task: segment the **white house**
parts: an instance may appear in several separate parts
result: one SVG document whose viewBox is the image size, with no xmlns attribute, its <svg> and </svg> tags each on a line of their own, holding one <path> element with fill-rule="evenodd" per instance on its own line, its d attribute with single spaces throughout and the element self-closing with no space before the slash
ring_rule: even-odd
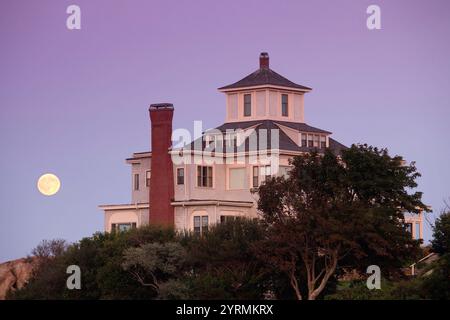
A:
<svg viewBox="0 0 450 320">
<path fill-rule="evenodd" d="M 346 147 L 332 138 L 329 131 L 310 126 L 305 122 L 304 109 L 304 97 L 312 88 L 297 84 L 285 78 L 269 68 L 269 55 L 261 52 L 259 69 L 235 83 L 219 88 L 225 95 L 226 118 L 224 124 L 203 134 L 202 138 L 177 148 L 172 148 L 172 118 L 174 109 L 171 104 L 154 104 L 149 107 L 152 129 L 152 151 L 135 153 L 125 161 L 131 165 L 132 196 L 130 204 L 100 205 L 104 213 L 104 231 L 122 230 L 150 223 L 173 225 L 178 229 L 186 229 L 201 233 L 213 224 L 237 217 L 258 217 L 256 206 L 257 195 L 251 191 L 259 186 L 267 176 L 287 174 L 289 167 L 288 160 L 293 156 L 314 150 L 320 153 L 328 148 L 338 153 Z M 423 218 L 421 214 L 404 216 L 414 238 L 423 238 Z"/>
</svg>

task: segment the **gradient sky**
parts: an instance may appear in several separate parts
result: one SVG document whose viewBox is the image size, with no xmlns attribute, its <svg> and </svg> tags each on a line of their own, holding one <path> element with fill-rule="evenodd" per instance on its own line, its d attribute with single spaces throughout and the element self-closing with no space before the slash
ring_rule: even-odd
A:
<svg viewBox="0 0 450 320">
<path fill-rule="evenodd" d="M 74 241 L 103 229 L 103 216 L 97 205 L 129 202 L 131 195 L 130 169 L 123 161 L 134 152 L 149 150 L 149 129 L 148 104 L 160 102 L 173 102 L 175 107 L 174 128 L 193 129 L 193 120 L 203 120 L 206 128 L 220 125 L 225 119 L 225 98 L 216 88 L 238 80 L 257 69 L 259 52 L 269 51 L 271 68 L 293 81 L 314 88 L 305 98 L 305 118 L 307 123 L 333 132 L 334 138 L 347 145 L 358 142 L 389 148 L 391 154 L 399 154 L 416 163 L 423 176 L 419 180 L 419 190 L 424 191 L 424 202 L 435 209 L 430 218 L 437 216 L 444 205 L 443 200 L 450 196 L 450 147 L 448 142 L 450 111 L 450 1 L 425 0 L 417 1 L 346 0 L 334 1 L 107 1 L 75 0 L 33 1 L 1 0 L 0 5 L 0 173 L 2 180 L 0 190 L 0 262 L 24 256 L 42 239 L 61 238 Z M 63 183 L 60 192 L 52 197 L 44 197 L 36 189 L 37 178 L 46 171 L 57 174 Z M 66 7 L 71 4 L 80 5 L 82 14 L 82 30 L 70 32 L 66 27 Z M 370 31 L 366 28 L 366 8 L 370 3 L 381 6 L 382 30 Z M 425 237 L 429 239 L 430 231 L 427 225 Z"/>
</svg>

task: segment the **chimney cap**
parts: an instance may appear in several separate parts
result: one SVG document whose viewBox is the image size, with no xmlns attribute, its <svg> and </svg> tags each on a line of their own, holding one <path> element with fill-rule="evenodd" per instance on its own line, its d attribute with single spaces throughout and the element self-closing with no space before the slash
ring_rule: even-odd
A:
<svg viewBox="0 0 450 320">
<path fill-rule="evenodd" d="M 269 68 L 269 54 L 266 52 L 261 52 L 260 55 L 259 59 L 260 63 L 260 68 Z"/>
<path fill-rule="evenodd" d="M 149 108 L 149 110 L 153 110 L 168 109 L 174 109 L 173 104 L 171 103 L 157 103 L 155 104 L 151 104 Z"/>
</svg>

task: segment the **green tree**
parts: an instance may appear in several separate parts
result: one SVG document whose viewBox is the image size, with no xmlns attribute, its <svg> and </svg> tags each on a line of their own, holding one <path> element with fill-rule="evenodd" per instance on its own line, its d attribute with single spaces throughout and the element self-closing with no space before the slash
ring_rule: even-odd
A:
<svg viewBox="0 0 450 320">
<path fill-rule="evenodd" d="M 247 219 L 239 219 L 216 225 L 200 237 L 190 234 L 187 238 L 189 261 L 193 271 L 192 277 L 189 279 L 191 295 L 197 299 L 261 299 L 268 290 L 268 271 L 264 263 L 257 259 L 253 246 L 264 237 L 264 228 L 259 222 Z"/>
<path fill-rule="evenodd" d="M 153 242 L 140 245 L 139 247 L 126 249 L 124 253 L 124 261 L 122 264 L 123 269 L 129 272 L 136 281 L 143 286 L 152 288 L 157 296 L 161 298 L 186 298 L 184 294 L 187 290 L 181 282 L 176 280 L 183 275 L 186 263 L 186 250 L 177 242 L 169 242 L 163 243 Z"/>
<path fill-rule="evenodd" d="M 65 272 L 63 260 L 62 258 L 66 253 L 69 247 L 68 243 L 64 240 L 60 239 L 54 239 L 52 240 L 43 240 L 31 251 L 32 257 L 35 257 L 36 265 L 34 266 L 31 278 L 25 286 L 25 287 L 19 290 L 11 292 L 7 295 L 7 299 L 60 299 L 63 288 L 61 284 L 65 282 L 64 274 Z"/>
<path fill-rule="evenodd" d="M 431 242 L 433 251 L 440 255 L 440 258 L 428 267 L 429 271 L 423 277 L 420 290 L 425 293 L 427 299 L 441 299 L 446 300 L 450 299 L 450 211 L 445 211 L 436 220 L 433 230 L 433 239 Z M 446 209 L 450 210 L 450 206 L 446 203 Z"/>
<path fill-rule="evenodd" d="M 157 297 L 155 292 L 150 288 L 141 285 L 133 279 L 127 271 L 122 268 L 124 250 L 133 247 L 137 247 L 148 242 L 166 242 L 175 240 L 176 234 L 173 229 L 164 229 L 148 226 L 126 232 L 108 233 L 97 233 L 69 246 L 63 251 L 52 251 L 51 257 L 45 260 L 46 264 L 40 264 L 36 269 L 32 278 L 25 287 L 11 294 L 8 298 L 13 299 L 149 299 Z M 78 265 L 81 270 L 81 290 L 68 290 L 66 286 L 67 275 L 66 270 L 69 265 Z M 50 252 L 39 247 L 32 252 Z"/>
<path fill-rule="evenodd" d="M 448 212 L 443 212 L 440 217 L 436 219 L 435 225 L 433 228 L 433 240 L 431 241 L 432 245 L 433 251 L 440 254 L 445 254 L 450 253 L 450 211 Z"/>
<path fill-rule="evenodd" d="M 31 251 L 31 255 L 37 258 L 38 260 L 45 261 L 61 255 L 67 250 L 69 244 L 63 239 L 54 239 L 52 240 L 43 240 Z"/>
<path fill-rule="evenodd" d="M 412 239 L 404 226 L 403 215 L 405 211 L 416 213 L 427 208 L 421 201 L 421 192 L 407 193 L 411 189 L 417 187 L 415 180 L 420 175 L 413 164 L 405 165 L 401 156 L 390 157 L 385 149 L 380 150 L 366 145 L 354 145 L 339 156 L 328 150 L 323 156 L 315 152 L 295 157 L 291 163 L 293 167 L 287 179 L 281 177 L 269 179 L 259 189 L 258 207 L 267 226 L 268 235 L 260 244 L 259 256 L 277 269 L 283 271 L 288 278 L 297 299 L 316 299 L 322 293 L 330 279 L 336 274 L 339 264 L 362 270 L 370 264 L 377 262 L 385 273 L 394 271 L 409 259 L 413 259 L 418 252 L 419 242 Z"/>
</svg>

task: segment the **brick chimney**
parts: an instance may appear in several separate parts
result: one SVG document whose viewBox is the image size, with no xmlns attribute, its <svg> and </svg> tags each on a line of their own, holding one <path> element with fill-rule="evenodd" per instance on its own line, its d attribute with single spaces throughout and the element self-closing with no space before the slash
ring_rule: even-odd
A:
<svg viewBox="0 0 450 320">
<path fill-rule="evenodd" d="M 262 52 L 260 55 L 259 62 L 260 60 L 260 68 L 263 69 L 268 69 L 269 67 L 269 56 L 267 52 Z"/>
<path fill-rule="evenodd" d="M 173 165 L 169 151 L 172 144 L 171 140 L 172 130 L 172 122 L 174 109 L 173 104 L 165 103 L 159 104 L 152 104 L 149 109 L 151 124 L 151 144 L 152 150 L 151 167 L 151 171 L 149 203 L 149 223 L 153 225 L 174 226 L 174 210 L 171 203 L 174 197 L 174 186 Z"/>
</svg>

